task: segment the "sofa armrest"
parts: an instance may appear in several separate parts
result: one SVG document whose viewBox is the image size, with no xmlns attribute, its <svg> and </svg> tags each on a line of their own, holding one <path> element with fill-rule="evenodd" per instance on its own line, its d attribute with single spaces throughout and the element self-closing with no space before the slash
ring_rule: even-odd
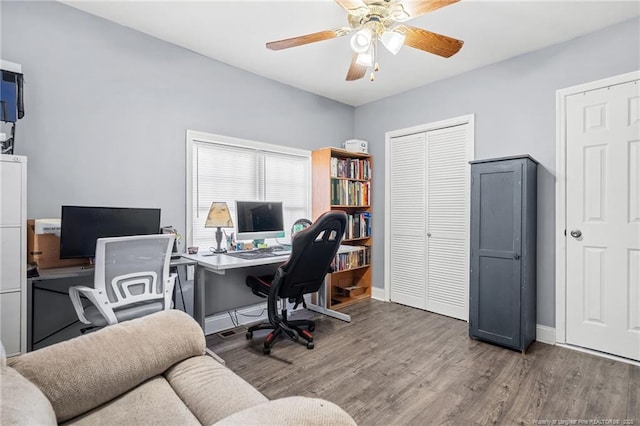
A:
<svg viewBox="0 0 640 426">
<path fill-rule="evenodd" d="M 72 418 L 99 406 L 133 388 L 150 378 L 160 374 L 179 361 L 205 353 L 206 343 L 204 335 L 199 325 L 185 313 L 175 310 L 166 310 L 141 318 L 109 326 L 101 330 L 10 359 L 8 364 L 37 386 L 51 402 L 59 422 Z"/>
<path fill-rule="evenodd" d="M 52 426 L 57 424 L 55 414 L 49 401 L 35 385 L 27 380 L 16 371 L 9 367 L 1 366 L 0 371 L 1 396 L 0 399 L 0 424 L 16 426 L 23 425 L 37 425 L 41 426 L 50 425 Z"/>
<path fill-rule="evenodd" d="M 343 410 L 334 403 L 320 399 L 297 396 L 279 399 L 260 404 L 235 413 L 217 422 L 214 426 L 241 426 L 253 424 L 270 425 L 323 426 L 327 425 L 338 426 L 356 426 L 355 421 Z"/>
</svg>

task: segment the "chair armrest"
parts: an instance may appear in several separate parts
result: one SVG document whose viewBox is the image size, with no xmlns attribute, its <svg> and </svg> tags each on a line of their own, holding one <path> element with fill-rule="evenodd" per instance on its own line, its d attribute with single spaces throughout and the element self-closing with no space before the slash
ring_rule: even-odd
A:
<svg viewBox="0 0 640 426">
<path fill-rule="evenodd" d="M 8 359 L 8 364 L 37 386 L 52 403 L 58 422 L 63 422 L 84 413 L 109 401 L 134 388 L 150 378 L 163 373 L 171 366 L 185 359 L 205 354 L 206 342 L 202 330 L 196 321 L 183 312 L 176 310 L 166 310 L 133 320 L 122 322 L 82 336 Z"/>
<path fill-rule="evenodd" d="M 115 315 L 111 309 L 105 309 L 104 306 L 108 306 L 108 300 L 105 294 L 93 288 L 85 286 L 71 286 L 69 289 L 69 295 L 77 315 L 80 321 L 85 324 L 92 324 L 84 315 L 84 307 L 81 300 L 80 295 L 81 294 L 87 298 L 99 311 L 105 318 L 109 324 L 113 324 L 117 322 Z"/>
</svg>

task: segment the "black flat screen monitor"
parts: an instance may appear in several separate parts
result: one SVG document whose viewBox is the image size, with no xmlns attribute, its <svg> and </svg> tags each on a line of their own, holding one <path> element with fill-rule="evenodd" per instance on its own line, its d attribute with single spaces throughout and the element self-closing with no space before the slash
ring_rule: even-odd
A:
<svg viewBox="0 0 640 426">
<path fill-rule="evenodd" d="M 237 225 L 237 239 L 242 240 L 276 238 L 284 237 L 285 233 L 283 219 L 283 202 L 254 201 L 236 201 Z"/>
<path fill-rule="evenodd" d="M 60 258 L 72 258 L 95 257 L 96 242 L 97 238 L 156 234 L 160 233 L 160 209 L 152 208 L 87 207 L 83 206 L 62 206 L 61 219 L 60 252 Z"/>
</svg>

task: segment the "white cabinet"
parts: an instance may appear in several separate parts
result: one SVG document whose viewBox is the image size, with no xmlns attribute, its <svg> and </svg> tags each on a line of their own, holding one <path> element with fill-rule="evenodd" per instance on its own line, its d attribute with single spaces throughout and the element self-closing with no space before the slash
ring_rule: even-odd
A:
<svg viewBox="0 0 640 426">
<path fill-rule="evenodd" d="M 26 157 L 13 155 L 0 155 L 0 337 L 8 356 L 16 355 L 26 351 L 26 177 L 26 169 L 27 161 Z"/>
</svg>

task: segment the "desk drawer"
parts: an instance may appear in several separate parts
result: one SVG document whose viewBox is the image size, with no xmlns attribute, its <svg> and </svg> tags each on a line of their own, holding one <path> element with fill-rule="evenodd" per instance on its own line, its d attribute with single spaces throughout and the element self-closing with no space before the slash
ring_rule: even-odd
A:
<svg viewBox="0 0 640 426">
<path fill-rule="evenodd" d="M 18 291 L 21 289 L 22 267 L 22 254 L 23 246 L 21 243 L 21 227 L 0 227 L 0 291 L 14 290 Z"/>
<path fill-rule="evenodd" d="M 21 292 L 16 292 L 0 293 L 0 338 L 5 348 L 7 356 L 17 355 L 20 354 L 21 330 Z"/>
</svg>

